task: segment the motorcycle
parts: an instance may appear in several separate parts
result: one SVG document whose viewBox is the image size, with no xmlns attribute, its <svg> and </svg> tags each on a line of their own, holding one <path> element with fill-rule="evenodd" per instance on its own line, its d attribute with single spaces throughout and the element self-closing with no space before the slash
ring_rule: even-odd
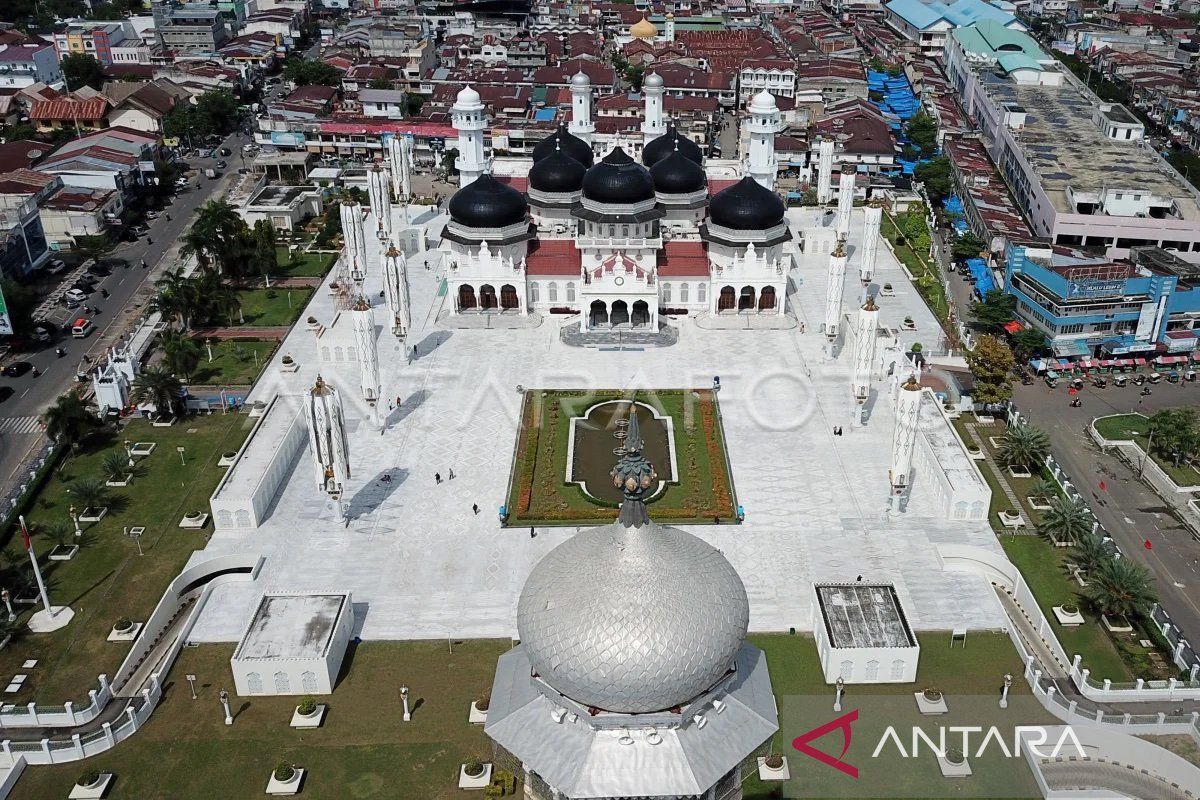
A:
<svg viewBox="0 0 1200 800">
<path fill-rule="evenodd" d="M 107 298 L 111 295 L 110 294 L 108 290 L 104 288 L 100 288 L 100 293 L 102 297 Z"/>
<path fill-rule="evenodd" d="M 1070 407 L 1077 408 L 1081 407 L 1082 403 L 1081 399 L 1076 398 L 1070 402 Z"/>
<path fill-rule="evenodd" d="M 59 347 L 60 348 L 56 348 L 55 353 L 57 357 L 61 358 L 65 356 L 67 352 L 63 348 Z"/>
</svg>

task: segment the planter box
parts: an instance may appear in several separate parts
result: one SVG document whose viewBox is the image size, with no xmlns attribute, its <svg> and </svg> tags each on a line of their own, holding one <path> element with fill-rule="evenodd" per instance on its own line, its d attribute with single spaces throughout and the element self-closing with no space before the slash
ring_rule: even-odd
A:
<svg viewBox="0 0 1200 800">
<path fill-rule="evenodd" d="M 224 455 L 221 456 L 218 462 L 218 467 L 231 467 L 237 460 L 237 453 L 228 457 Z"/>
<path fill-rule="evenodd" d="M 285 364 L 281 362 L 279 366 L 279 371 L 283 373 L 296 373 L 299 369 L 299 363 L 294 361 L 290 364 Z"/>
<path fill-rule="evenodd" d="M 881 288 L 880 292 L 880 296 L 887 297 L 891 297 L 895 296 L 894 287 L 886 286 Z"/>
<path fill-rule="evenodd" d="M 289 781 L 280 781 L 276 779 L 272 771 L 265 793 L 269 795 L 294 795 L 299 793 L 305 770 L 300 768 L 296 768 L 295 773 Z"/>
<path fill-rule="evenodd" d="M 1022 466 L 1011 466 L 1006 469 L 1007 471 L 1012 478 L 1032 478 L 1032 473 Z"/>
<path fill-rule="evenodd" d="M 165 421 L 161 420 L 151 420 L 152 427 L 172 427 L 176 422 L 175 418 L 171 418 Z"/>
<path fill-rule="evenodd" d="M 123 480 L 116 481 L 112 480 L 106 480 L 105 485 L 109 487 L 126 487 L 130 485 L 133 478 L 133 474 L 127 474 Z"/>
<path fill-rule="evenodd" d="M 971 459 L 982 461 L 986 460 L 986 454 L 979 448 L 974 448 L 968 447 L 967 452 Z"/>
<path fill-rule="evenodd" d="M 916 692 L 914 695 L 919 711 L 923 715 L 939 715 L 948 713 L 948 707 L 944 694 L 938 701 L 931 701 L 926 698 L 923 692 Z"/>
<path fill-rule="evenodd" d="M 1072 613 L 1064 610 L 1062 606 L 1054 606 L 1052 610 L 1059 624 L 1065 627 L 1074 627 L 1084 625 L 1086 621 L 1082 615 L 1078 610 Z"/>
<path fill-rule="evenodd" d="M 993 449 L 998 451 L 1001 449 L 1003 442 L 1000 437 L 993 436 L 989 436 L 988 440 L 991 445 Z"/>
<path fill-rule="evenodd" d="M 941 774 L 945 777 L 968 777 L 972 775 L 972 771 L 969 763 L 969 759 L 964 758 L 961 764 L 954 764 L 947 760 L 944 756 L 938 755 L 937 760 Z"/>
<path fill-rule="evenodd" d="M 52 561 L 69 561 L 77 554 L 80 548 L 78 545 L 56 545 L 50 552 L 48 558 Z"/>
<path fill-rule="evenodd" d="M 102 520 L 109 508 L 105 507 L 95 509 L 88 507 L 81 512 L 78 518 L 80 522 L 91 523 L 96 523 Z"/>
<path fill-rule="evenodd" d="M 318 728 L 323 724 L 323 720 L 328 707 L 324 704 L 318 704 L 314 712 L 310 715 L 304 715 L 300 713 L 298 705 L 294 711 L 293 716 L 289 724 L 291 728 L 303 729 Z"/>
<path fill-rule="evenodd" d="M 1070 571 L 1074 579 L 1081 588 L 1086 588 L 1089 584 L 1083 575 L 1087 574 L 1081 569 L 1076 568 Z"/>
<path fill-rule="evenodd" d="M 1039 496 L 1027 496 L 1026 498 L 1029 505 L 1032 509 L 1041 511 L 1048 510 L 1053 507 L 1048 502 L 1047 498 Z"/>
<path fill-rule="evenodd" d="M 493 766 L 491 763 L 483 764 L 484 768 L 480 775 L 473 777 L 467 775 L 465 771 L 465 764 L 460 766 L 460 772 L 458 782 L 458 788 L 464 790 L 483 790 L 490 784 L 493 770 Z"/>
<path fill-rule="evenodd" d="M 135 456 L 143 457 L 151 455 L 155 449 L 157 445 L 155 442 L 134 442 L 131 448 L 131 454 Z"/>
<path fill-rule="evenodd" d="M 780 782 L 790 780 L 790 771 L 787 758 L 783 757 L 783 764 L 777 770 L 767 766 L 765 757 L 758 757 L 757 762 L 758 776 L 761 782 Z"/>
<path fill-rule="evenodd" d="M 995 423 L 995 417 L 990 415 L 984 414 L 975 414 L 976 419 L 979 424 L 986 425 L 990 425 Z"/>
<path fill-rule="evenodd" d="M 266 412 L 266 404 L 261 401 L 254 401 L 251 405 L 248 416 L 251 418 L 256 418 L 264 416 Z"/>
<path fill-rule="evenodd" d="M 482 711 L 478 709 L 475 701 L 472 701 L 470 705 L 468 722 L 472 724 L 485 724 L 487 719 L 487 710 Z"/>
<path fill-rule="evenodd" d="M 91 786 L 85 787 L 77 784 L 73 786 L 68 796 L 69 800 L 98 800 L 103 797 L 108 788 L 115 776 L 110 773 L 102 773 L 99 780 Z"/>
<path fill-rule="evenodd" d="M 1125 617 L 1119 617 L 1114 619 L 1102 614 L 1101 617 L 1104 627 L 1109 631 L 1113 633 L 1127 633 L 1133 630 L 1131 623 Z"/>
<path fill-rule="evenodd" d="M 907 322 L 902 322 L 901 327 L 904 330 L 909 331 L 913 331 L 917 330 L 916 322 L 911 323 Z"/>
<path fill-rule="evenodd" d="M 193 517 L 185 516 L 180 522 L 178 527 L 188 529 L 202 529 L 206 525 L 210 515 L 206 513 L 202 513 L 197 517 Z"/>
<path fill-rule="evenodd" d="M 143 623 L 136 623 L 127 631 L 119 632 L 114 628 L 107 637 L 107 641 L 112 642 L 130 642 L 135 640 L 143 627 Z"/>
<path fill-rule="evenodd" d="M 1019 513 L 1012 513 L 1002 510 L 996 513 L 1004 527 L 1015 529 L 1023 526 L 1023 521 Z"/>
</svg>

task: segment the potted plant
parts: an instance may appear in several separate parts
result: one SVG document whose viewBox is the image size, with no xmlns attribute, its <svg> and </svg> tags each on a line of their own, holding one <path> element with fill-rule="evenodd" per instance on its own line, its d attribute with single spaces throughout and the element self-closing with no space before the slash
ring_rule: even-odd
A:
<svg viewBox="0 0 1200 800">
<path fill-rule="evenodd" d="M 225 451 L 222 455 L 222 459 L 233 459 L 237 456 L 237 451 Z"/>
<path fill-rule="evenodd" d="M 87 789 L 92 789 L 97 788 L 103 779 L 103 775 L 99 770 L 91 769 L 81 774 L 76 782 L 77 786 Z"/>
<path fill-rule="evenodd" d="M 287 366 L 294 364 L 294 360 L 289 354 L 285 354 L 282 359 L 282 363 Z"/>
<path fill-rule="evenodd" d="M 133 621 L 127 617 L 121 616 L 115 623 L 112 630 L 116 633 L 127 633 L 133 629 L 134 625 Z"/>
<path fill-rule="evenodd" d="M 318 711 L 318 705 L 315 698 L 311 696 L 304 696 L 297 708 L 297 713 L 305 717 L 313 717 Z"/>
<path fill-rule="evenodd" d="M 784 761 L 782 754 L 771 752 L 764 760 L 764 766 L 769 769 L 778 771 L 783 767 Z"/>
<path fill-rule="evenodd" d="M 914 319 L 910 316 L 906 316 L 903 321 L 905 325 L 910 327 L 915 325 Z"/>
<path fill-rule="evenodd" d="M 1073 603 L 1063 603 L 1060 607 L 1063 613 L 1069 615 L 1075 615 L 1079 613 L 1079 608 L 1077 604 Z"/>
<path fill-rule="evenodd" d="M 918 342 L 914 342 L 911 347 L 911 352 L 914 354 L 920 354 L 923 350 L 923 345 Z"/>
<path fill-rule="evenodd" d="M 956 766 L 962 765 L 965 761 L 964 753 L 959 748 L 947 748 L 944 758 L 950 764 Z"/>
<path fill-rule="evenodd" d="M 931 687 L 923 690 L 922 694 L 925 700 L 931 703 L 936 703 L 941 701 L 943 697 L 942 692 L 938 689 Z"/>
<path fill-rule="evenodd" d="M 275 768 L 273 772 L 273 776 L 275 780 L 281 783 L 290 783 L 296 778 L 297 772 L 294 765 L 284 762 L 280 762 Z"/>
<path fill-rule="evenodd" d="M 474 757 L 466 761 L 463 767 L 464 774 L 472 778 L 476 778 L 482 775 L 485 769 L 484 764 Z"/>
<path fill-rule="evenodd" d="M 490 691 L 485 691 L 475 700 L 475 706 L 477 710 L 485 712 L 487 711 L 490 705 Z"/>
</svg>

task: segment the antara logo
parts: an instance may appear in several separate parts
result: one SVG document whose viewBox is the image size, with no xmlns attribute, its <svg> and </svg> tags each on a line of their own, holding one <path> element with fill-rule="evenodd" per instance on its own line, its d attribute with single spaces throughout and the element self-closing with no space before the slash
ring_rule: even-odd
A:
<svg viewBox="0 0 1200 800">
<path fill-rule="evenodd" d="M 853 778 L 858 778 L 859 772 L 856 767 L 842 760 L 851 745 L 852 732 L 851 725 L 858 719 L 859 713 L 857 708 L 795 738 L 792 743 L 794 749 L 842 772 Z M 837 758 L 811 746 L 809 742 L 818 739 L 835 730 L 842 731 L 842 749 Z"/>
</svg>

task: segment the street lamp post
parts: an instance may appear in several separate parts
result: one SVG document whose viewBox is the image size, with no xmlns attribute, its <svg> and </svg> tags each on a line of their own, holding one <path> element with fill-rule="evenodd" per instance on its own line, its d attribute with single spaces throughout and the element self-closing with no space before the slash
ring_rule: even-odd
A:
<svg viewBox="0 0 1200 800">
<path fill-rule="evenodd" d="M 13 608 L 9 590 L 5 589 L 0 590 L 0 597 L 3 601 L 7 610 L 8 617 L 8 621 L 11 622 L 15 621 L 17 616 Z"/>
<path fill-rule="evenodd" d="M 68 512 L 74 526 L 75 534 L 76 537 L 81 537 L 82 533 L 82 530 L 79 523 L 79 517 L 75 506 L 71 505 Z"/>
<path fill-rule="evenodd" d="M 132 452 L 132 444 L 130 440 L 126 439 L 124 442 L 124 447 L 127 457 L 127 466 L 132 469 L 135 465 L 135 463 Z"/>
<path fill-rule="evenodd" d="M 185 677 L 189 684 L 191 692 L 191 696 L 193 700 L 198 699 L 195 687 L 196 674 L 186 674 Z"/>
<path fill-rule="evenodd" d="M 233 725 L 233 719 L 230 708 L 229 697 L 229 693 L 223 689 L 219 693 L 219 698 L 220 702 L 223 707 L 225 716 L 224 721 L 225 725 Z"/>
<path fill-rule="evenodd" d="M 409 690 L 407 686 L 400 686 L 400 692 L 403 708 L 403 721 L 411 721 L 411 716 L 408 704 L 408 698 Z"/>
<path fill-rule="evenodd" d="M 1008 708 L 1008 694 L 1013 681 L 1013 675 L 1005 673 L 1004 677 L 1001 697 L 999 703 L 1000 708 Z"/>
<path fill-rule="evenodd" d="M 840 675 L 835 683 L 836 690 L 834 708 L 833 706 L 834 711 L 840 712 L 842 708 L 841 702 L 844 689 L 844 680 Z"/>
</svg>

